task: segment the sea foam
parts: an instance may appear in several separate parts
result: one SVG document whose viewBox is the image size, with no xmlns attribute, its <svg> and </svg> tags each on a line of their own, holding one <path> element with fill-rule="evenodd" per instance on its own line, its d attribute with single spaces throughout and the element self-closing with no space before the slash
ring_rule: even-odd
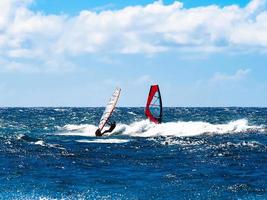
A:
<svg viewBox="0 0 267 200">
<path fill-rule="evenodd" d="M 190 121 L 186 122 L 184 121 L 170 122 L 159 124 L 154 124 L 147 120 L 132 123 L 128 125 L 119 123 L 112 133 L 108 133 L 104 135 L 118 135 L 116 134 L 138 137 L 144 137 L 167 136 L 175 136 L 179 137 L 188 136 L 195 136 L 205 134 L 226 134 L 241 133 L 256 132 L 260 132 L 264 131 L 264 126 L 249 125 L 247 119 L 238 119 L 240 120 L 231 121 L 227 123 L 223 124 L 212 124 L 207 122 L 199 121 Z M 59 135 L 85 136 L 95 136 L 96 126 L 89 124 L 77 125 L 73 125 L 69 124 L 64 126 L 61 130 L 62 131 Z"/>
</svg>

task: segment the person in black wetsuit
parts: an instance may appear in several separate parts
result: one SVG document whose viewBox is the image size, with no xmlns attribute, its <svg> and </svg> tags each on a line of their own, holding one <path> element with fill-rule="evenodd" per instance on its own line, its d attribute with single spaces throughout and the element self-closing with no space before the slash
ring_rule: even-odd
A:
<svg viewBox="0 0 267 200">
<path fill-rule="evenodd" d="M 115 128 L 116 126 L 116 122 L 111 122 L 111 124 L 108 120 L 107 124 L 110 125 L 110 128 L 106 130 L 102 133 L 101 132 L 99 129 L 96 130 L 95 135 L 97 136 L 101 136 L 106 133 L 108 132 L 112 132 Z"/>
</svg>

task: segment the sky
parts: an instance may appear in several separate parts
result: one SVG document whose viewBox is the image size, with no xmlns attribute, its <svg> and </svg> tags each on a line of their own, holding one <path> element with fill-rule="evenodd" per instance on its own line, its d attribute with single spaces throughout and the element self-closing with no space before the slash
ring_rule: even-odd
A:
<svg viewBox="0 0 267 200">
<path fill-rule="evenodd" d="M 115 0 L 111 1 L 103 0 L 94 1 L 88 0 L 75 0 L 70 1 L 60 0 L 1 0 L 0 27 L 0 107 L 70 106 L 85 107 L 104 106 L 116 87 L 121 87 L 122 91 L 118 106 L 145 106 L 147 95 L 151 84 L 159 84 L 164 106 L 187 107 L 203 107 L 248 106 L 267 107 L 267 0 L 236 1 L 228 0 L 204 0 L 200 1 L 190 0 L 179 1 L 165 0 L 160 1 L 144 0 L 135 1 Z"/>
</svg>

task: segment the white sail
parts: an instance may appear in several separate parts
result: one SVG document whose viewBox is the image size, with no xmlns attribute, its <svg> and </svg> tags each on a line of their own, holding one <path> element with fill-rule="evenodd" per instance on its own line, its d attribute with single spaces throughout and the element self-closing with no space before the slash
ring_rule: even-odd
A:
<svg viewBox="0 0 267 200">
<path fill-rule="evenodd" d="M 108 103 L 102 116 L 99 124 L 98 127 L 100 130 L 101 131 L 104 127 L 108 120 L 115 108 L 117 102 L 119 98 L 121 90 L 120 88 L 116 88 Z"/>
</svg>

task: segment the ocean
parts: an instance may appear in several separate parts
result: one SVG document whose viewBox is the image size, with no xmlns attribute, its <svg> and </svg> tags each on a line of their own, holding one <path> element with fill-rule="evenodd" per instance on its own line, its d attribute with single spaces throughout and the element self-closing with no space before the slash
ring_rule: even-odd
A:
<svg viewBox="0 0 267 200">
<path fill-rule="evenodd" d="M 96 138 L 94 134 L 104 108 L 0 108 L 0 199 L 123 199 L 146 199 L 263 199 L 267 199 L 267 108 L 242 108 L 238 107 L 216 108 L 163 108 L 163 123 L 158 125 L 149 122 L 144 115 L 144 108 L 125 108 L 116 108 L 112 120 L 117 121 L 117 126 L 112 134 L 106 134 L 102 137 Z"/>
</svg>

